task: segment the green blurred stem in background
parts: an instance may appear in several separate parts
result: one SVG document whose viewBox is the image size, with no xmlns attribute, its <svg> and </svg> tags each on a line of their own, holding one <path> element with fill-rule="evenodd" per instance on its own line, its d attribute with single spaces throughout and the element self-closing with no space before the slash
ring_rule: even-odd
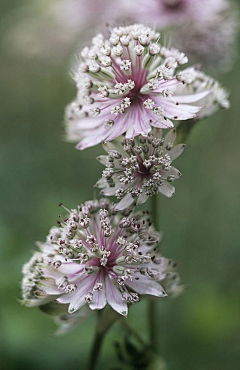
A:
<svg viewBox="0 0 240 370">
<path fill-rule="evenodd" d="M 158 309 L 157 304 L 158 302 L 153 299 L 150 299 L 148 305 L 149 328 L 149 332 L 151 349 L 156 353 L 160 352 L 159 351 L 159 332 L 158 323 L 157 316 L 158 318 L 157 307 Z M 157 230 L 160 223 L 160 198 L 157 193 L 156 195 L 152 196 L 151 199 L 151 206 L 152 218 L 151 216 L 152 221 L 156 228 Z"/>
<path fill-rule="evenodd" d="M 193 119 L 189 120 L 180 122 L 177 128 L 177 137 L 175 143 L 175 145 L 182 143 L 185 143 L 189 135 L 192 130 L 196 125 L 198 121 Z"/>
<path fill-rule="evenodd" d="M 119 314 L 114 311 L 114 310 L 107 306 L 101 311 L 97 311 L 97 319 L 96 330 L 94 338 L 92 347 L 90 353 L 88 363 L 86 369 L 87 370 L 96 370 L 99 357 L 104 338 L 106 334 L 111 327 L 114 323 L 120 316 Z"/>
</svg>

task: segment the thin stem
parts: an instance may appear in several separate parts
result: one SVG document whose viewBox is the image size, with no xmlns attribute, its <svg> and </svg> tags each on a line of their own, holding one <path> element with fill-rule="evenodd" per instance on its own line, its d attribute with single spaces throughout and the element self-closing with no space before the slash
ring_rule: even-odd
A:
<svg viewBox="0 0 240 370">
<path fill-rule="evenodd" d="M 106 332 L 101 333 L 96 332 L 93 344 L 91 350 L 89 358 L 89 361 L 86 369 L 89 370 L 95 370 L 97 367 L 97 363 L 100 352 Z"/>
<path fill-rule="evenodd" d="M 189 120 L 180 122 L 177 128 L 177 140 L 176 138 L 175 144 L 184 143 L 187 139 L 190 133 L 196 125 L 198 121 L 193 119 Z"/>
<path fill-rule="evenodd" d="M 97 364 L 99 357 L 104 338 L 108 331 L 116 320 L 121 316 L 118 314 L 109 307 L 107 307 L 101 311 L 97 311 L 97 323 L 95 335 L 92 347 L 90 353 L 88 363 L 86 369 L 87 370 L 96 370 L 97 368 Z"/>
<path fill-rule="evenodd" d="M 158 301 L 150 300 L 148 304 L 149 327 L 150 344 L 152 349 L 155 353 L 159 353 L 159 335 L 158 322 L 157 317 L 158 319 L 157 306 L 157 302 Z M 157 229 L 160 222 L 160 210 L 159 197 L 156 195 L 151 197 L 151 201 L 152 221 Z"/>
</svg>

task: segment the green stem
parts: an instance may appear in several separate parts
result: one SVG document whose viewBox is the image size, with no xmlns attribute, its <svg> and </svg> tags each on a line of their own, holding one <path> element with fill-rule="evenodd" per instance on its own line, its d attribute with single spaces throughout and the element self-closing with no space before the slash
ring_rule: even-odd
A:
<svg viewBox="0 0 240 370">
<path fill-rule="evenodd" d="M 96 332 L 93 344 L 91 350 L 87 367 L 86 369 L 89 370 L 95 370 L 97 367 L 97 363 L 100 352 L 106 332 L 100 333 L 98 333 Z"/>
<path fill-rule="evenodd" d="M 185 143 L 186 140 L 190 133 L 196 125 L 198 121 L 193 119 L 189 120 L 180 122 L 177 128 L 177 137 L 175 143 L 175 144 L 184 143 Z"/>
<path fill-rule="evenodd" d="M 150 343 L 152 350 L 156 353 L 160 352 L 159 351 L 159 335 L 158 322 L 157 317 L 158 319 L 157 306 L 157 301 L 151 300 L 149 300 L 148 307 L 149 325 L 149 329 Z M 159 198 L 156 194 L 155 196 L 152 196 L 151 201 L 152 222 L 153 222 L 157 229 L 160 222 L 160 211 Z"/>
<path fill-rule="evenodd" d="M 99 357 L 104 338 L 108 331 L 116 320 L 118 319 L 120 315 L 118 314 L 109 307 L 107 307 L 103 310 L 97 312 L 97 323 L 95 335 L 92 347 L 90 353 L 88 363 L 86 369 L 87 370 L 96 370 L 97 368 L 97 364 Z"/>
</svg>

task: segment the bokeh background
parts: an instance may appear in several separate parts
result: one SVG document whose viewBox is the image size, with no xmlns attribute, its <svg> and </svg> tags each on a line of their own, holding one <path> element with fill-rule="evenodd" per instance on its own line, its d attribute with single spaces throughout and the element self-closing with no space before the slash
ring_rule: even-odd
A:
<svg viewBox="0 0 240 370">
<path fill-rule="evenodd" d="M 21 267 L 30 257 L 36 240 L 43 240 L 50 227 L 55 224 L 58 217 L 60 201 L 70 207 L 95 196 L 93 186 L 101 173 L 101 165 L 94 159 L 102 150 L 100 146 L 83 152 L 75 151 L 72 144 L 64 142 L 63 118 L 64 108 L 76 93 L 68 74 L 75 45 L 82 41 L 73 37 L 64 52 L 59 54 L 57 64 L 53 59 L 52 49 L 43 59 L 39 47 L 26 58 L 20 49 L 13 48 L 7 37 L 3 37 L 1 44 L 0 74 L 1 84 L 0 192 L 1 196 L 0 221 L 0 368 L 6 370 L 21 370 L 84 369 L 94 330 L 94 314 L 64 337 L 53 336 L 56 327 L 52 321 L 36 308 L 28 309 L 19 304 L 20 294 Z M 191 133 L 185 153 L 178 160 L 177 167 L 182 170 L 183 176 L 176 185 L 177 193 L 171 200 L 161 198 L 161 228 L 164 232 L 162 250 L 165 255 L 178 261 L 178 269 L 187 288 L 186 293 L 176 300 L 163 299 L 158 303 L 159 317 L 159 329 L 161 352 L 169 366 L 168 370 L 235 370 L 239 369 L 240 327 L 239 263 L 240 259 L 239 233 L 240 163 L 239 145 L 240 129 L 239 119 L 240 113 L 239 97 L 240 75 L 239 57 L 231 72 L 217 76 L 231 92 L 231 110 L 222 111 L 198 124 Z M 18 0 L 1 0 L 1 35 L 14 28 L 17 20 L 23 16 Z M 117 363 L 113 341 L 123 338 L 123 330 L 116 324 L 109 333 L 103 347 L 99 368 L 107 369 Z M 133 326 L 140 330 L 142 336 L 147 340 L 146 301 L 131 308 L 129 318 Z M 28 1 L 21 1 L 21 5 L 28 5 Z M 39 7 L 42 1 L 37 1 Z"/>
</svg>

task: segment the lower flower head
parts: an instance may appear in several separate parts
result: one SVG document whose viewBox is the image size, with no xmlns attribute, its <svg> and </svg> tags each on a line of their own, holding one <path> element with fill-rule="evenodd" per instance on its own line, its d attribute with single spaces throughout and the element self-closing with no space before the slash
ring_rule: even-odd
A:
<svg viewBox="0 0 240 370">
<path fill-rule="evenodd" d="M 174 268 L 173 261 L 161 257 L 157 251 L 159 236 L 151 225 L 147 214 L 142 212 L 134 212 L 129 209 L 122 212 L 116 212 L 114 205 L 106 199 L 98 201 L 89 201 L 70 211 L 68 217 L 61 222 L 59 228 L 55 227 L 51 229 L 45 243 L 39 244 L 40 252 L 36 252 L 27 264 L 23 268 L 24 277 L 22 282 L 23 302 L 27 305 L 43 305 L 55 300 L 59 303 L 68 305 L 68 311 L 71 315 L 85 305 L 94 310 L 101 310 L 108 304 L 116 311 L 126 317 L 128 310 L 128 304 L 138 302 L 141 295 L 151 295 L 159 297 L 163 297 L 167 295 L 160 282 L 166 283 L 168 279 L 174 280 L 173 275 L 169 274 Z"/>
</svg>

